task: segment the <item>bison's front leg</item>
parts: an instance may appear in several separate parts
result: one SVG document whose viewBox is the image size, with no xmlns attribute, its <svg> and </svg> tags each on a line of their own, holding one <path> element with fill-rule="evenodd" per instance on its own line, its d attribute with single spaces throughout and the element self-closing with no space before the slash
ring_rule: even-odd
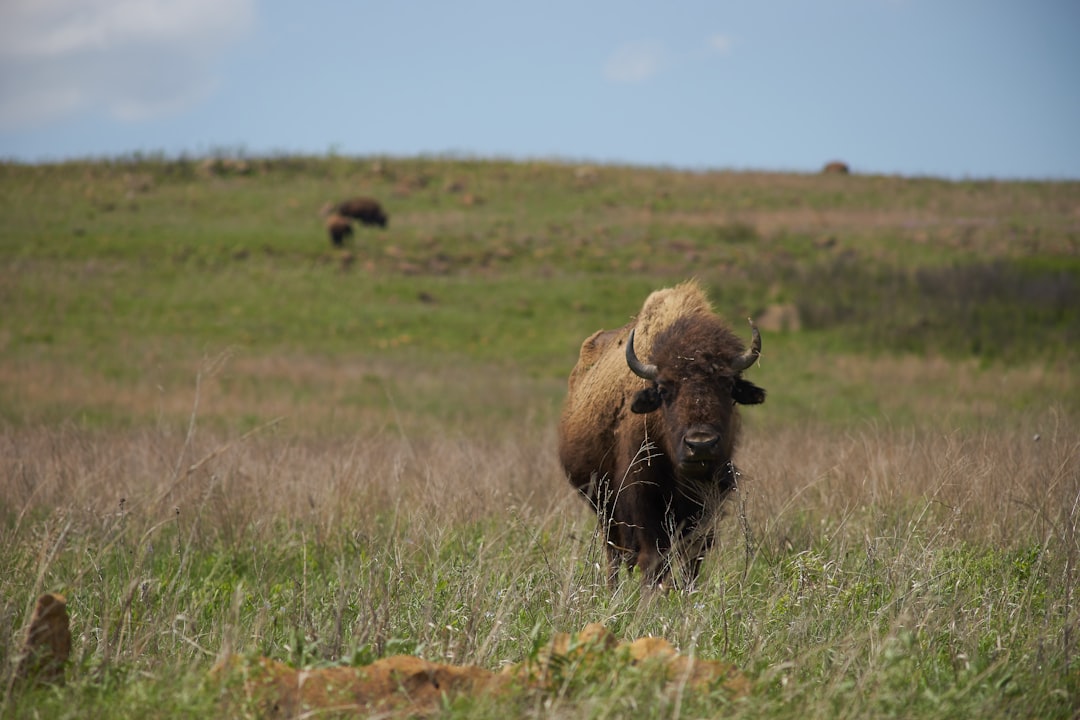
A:
<svg viewBox="0 0 1080 720">
<path fill-rule="evenodd" d="M 672 585 L 670 578 L 670 567 L 665 555 L 658 550 L 654 545 L 647 551 L 643 550 L 639 553 L 637 565 L 642 573 L 643 581 L 647 586 L 662 589 L 669 589 Z"/>
<path fill-rule="evenodd" d="M 662 527 L 662 515 L 655 512 L 655 506 L 647 502 L 639 505 L 632 521 L 636 554 L 635 563 L 642 575 L 642 582 L 649 587 L 668 588 L 672 587 L 671 578 L 670 555 L 671 545 L 670 538 Z"/>
<path fill-rule="evenodd" d="M 652 458 L 648 461 L 636 463 L 625 472 L 622 490 L 615 507 L 616 516 L 626 529 L 626 537 L 630 539 L 633 553 L 628 562 L 636 565 L 642 574 L 642 580 L 646 585 L 656 587 L 670 587 L 670 560 L 671 538 L 664 526 L 665 510 L 669 504 L 662 489 L 664 467 L 660 458 Z"/>
<path fill-rule="evenodd" d="M 620 569 L 625 562 L 627 552 L 623 545 L 623 540 L 614 521 L 608 521 L 605 544 L 607 553 L 608 565 L 607 582 L 609 589 L 614 590 L 618 588 Z"/>
</svg>

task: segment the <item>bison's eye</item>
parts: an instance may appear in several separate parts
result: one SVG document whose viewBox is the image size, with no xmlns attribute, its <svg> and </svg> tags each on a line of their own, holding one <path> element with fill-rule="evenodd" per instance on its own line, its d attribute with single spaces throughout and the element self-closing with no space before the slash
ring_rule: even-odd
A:
<svg viewBox="0 0 1080 720">
<path fill-rule="evenodd" d="M 675 391 L 673 387 L 666 383 L 657 383 L 657 390 L 661 400 L 666 403 L 671 401 L 675 395 Z"/>
</svg>

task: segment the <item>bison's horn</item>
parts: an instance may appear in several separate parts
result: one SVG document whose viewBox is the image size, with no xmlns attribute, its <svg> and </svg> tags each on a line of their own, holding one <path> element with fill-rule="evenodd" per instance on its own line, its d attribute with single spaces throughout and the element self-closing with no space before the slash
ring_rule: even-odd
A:
<svg viewBox="0 0 1080 720">
<path fill-rule="evenodd" d="M 632 329 L 626 343 L 626 360 L 629 367 L 634 374 L 646 380 L 655 380 L 659 372 L 657 366 L 653 364 L 644 364 L 638 358 L 634 350 L 634 340 L 636 328 Z"/>
<path fill-rule="evenodd" d="M 732 362 L 732 369 L 739 371 L 745 370 L 755 363 L 760 355 L 761 347 L 761 337 L 758 329 L 752 319 L 748 319 L 752 329 L 752 342 L 750 348 Z"/>
</svg>

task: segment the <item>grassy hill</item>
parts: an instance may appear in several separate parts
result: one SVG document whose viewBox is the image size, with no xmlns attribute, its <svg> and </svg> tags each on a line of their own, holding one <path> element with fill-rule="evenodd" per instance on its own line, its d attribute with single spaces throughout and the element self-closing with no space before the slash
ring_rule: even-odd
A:
<svg viewBox="0 0 1080 720">
<path fill-rule="evenodd" d="M 794 306 L 801 331 L 768 334 L 764 367 L 794 385 L 786 394 L 806 405 L 826 386 L 845 379 L 819 367 L 809 388 L 798 381 L 810 358 L 935 356 L 973 364 L 977 376 L 990 365 L 1041 366 L 1058 381 L 1080 348 L 1080 183 L 943 182 L 931 179 L 681 172 L 640 168 L 424 159 L 283 158 L 243 161 L 135 159 L 45 166 L 0 165 L 4 320 L 0 336 L 8 382 L 0 413 L 16 425 L 73 408 L 54 381 L 29 398 L 34 378 L 80 379 L 105 393 L 83 389 L 85 422 L 121 423 L 148 407 L 143 400 L 125 405 L 116 396 L 146 383 L 167 388 L 188 382 L 203 359 L 228 351 L 240 363 L 291 356 L 316 364 L 376 364 L 367 379 L 399 383 L 386 370 L 427 374 L 440 358 L 485 377 L 516 375 L 552 402 L 586 334 L 625 322 L 650 290 L 694 275 L 707 284 L 720 311 L 737 321 L 776 306 Z M 392 217 L 388 231 L 362 228 L 348 254 L 332 252 L 316 213 L 324 201 L 362 193 L 381 199 Z M 288 392 L 297 378 L 269 376 L 257 394 Z M 454 397 L 447 407 L 417 408 L 441 416 L 470 400 Z M 226 370 L 235 386 L 259 382 L 249 373 Z M 330 380 L 311 366 L 300 387 Z M 843 421 L 845 412 L 828 408 L 825 416 Z M 913 412 L 889 407 L 907 421 Z"/>
<path fill-rule="evenodd" d="M 0 642 L 7 669 L 36 592 L 56 589 L 68 595 L 77 642 L 66 688 L 22 693 L 6 681 L 3 714 L 62 717 L 75 705 L 91 716 L 206 716 L 217 697 L 201 683 L 213 659 L 226 650 L 265 654 L 300 666 L 358 662 L 399 651 L 495 668 L 520 659 L 545 638 L 597 620 L 623 636 L 663 635 L 686 651 L 739 663 L 756 684 L 752 696 L 729 708 L 722 693 L 675 700 L 650 688 L 597 687 L 513 706 L 467 701 L 447 707 L 450 716 L 603 716 L 622 713 L 763 716 L 1073 716 L 1079 707 L 1077 579 L 1080 463 L 1080 183 L 988 182 L 869 176 L 795 175 L 434 158 L 349 158 L 332 156 L 202 160 L 141 157 L 45 165 L 0 164 L 0 542 L 0 614 L 12 629 Z M 649 596 L 632 581 L 613 594 L 602 583 L 594 521 L 566 484 L 554 459 L 554 427 L 569 371 L 587 334 L 626 323 L 651 290 L 697 276 L 738 331 L 750 315 L 762 324 L 764 355 L 749 376 L 770 391 L 767 404 L 747 410 L 740 464 L 748 474 L 695 593 Z M 361 228 L 345 251 L 332 249 L 317 213 L 323 203 L 355 195 L 376 196 L 391 216 L 388 229 Z"/>
</svg>

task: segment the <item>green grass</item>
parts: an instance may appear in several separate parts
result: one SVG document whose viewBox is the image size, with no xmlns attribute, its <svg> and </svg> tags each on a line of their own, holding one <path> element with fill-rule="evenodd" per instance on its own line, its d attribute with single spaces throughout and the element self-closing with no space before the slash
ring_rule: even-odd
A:
<svg viewBox="0 0 1080 720">
<path fill-rule="evenodd" d="M 1080 250 L 1077 183 L 947 182 L 925 178 L 804 176 L 429 158 L 276 157 L 208 167 L 201 160 L 140 157 L 42 166 L 0 165 L 0 618 L 4 717 L 207 717 L 221 707 L 206 672 L 224 651 L 266 655 L 299 667 L 362 663 L 397 652 L 493 668 L 520 661 L 551 635 L 599 621 L 620 636 L 662 635 L 685 651 L 738 664 L 755 690 L 736 704 L 720 693 L 674 698 L 640 676 L 607 682 L 572 677 L 565 695 L 457 700 L 444 710 L 451 717 L 741 716 L 746 717 L 1073 717 L 1080 706 L 1076 586 L 1078 477 Z M 749 375 L 770 392 L 766 404 L 744 411 L 743 486 L 719 526 L 720 540 L 694 593 L 643 594 L 633 579 L 613 593 L 603 584 L 594 519 L 567 486 L 554 457 L 554 428 L 568 373 L 587 334 L 627 322 L 651 290 L 693 276 L 705 283 L 718 310 L 745 333 L 744 318 L 783 303 L 796 307 L 800 329 L 764 329 L 764 353 Z M 67 594 L 76 643 L 66 686 L 24 692 L 9 684 L 17 642 L 37 592 Z M 332 252 L 316 213 L 323 202 L 355 194 L 379 196 L 391 215 L 389 230 L 360 229 L 348 253 Z"/>
<path fill-rule="evenodd" d="M 43 586 L 67 593 L 78 638 L 68 688 L 12 697 L 14 713 L 72 702 L 91 716 L 167 716 L 205 711 L 211 691 L 194 684 L 222 649 L 271 656 L 304 668 L 355 662 L 401 652 L 492 667 L 525 659 L 538 638 L 600 620 L 619 636 L 662 635 L 688 652 L 732 661 L 750 673 L 756 690 L 737 707 L 746 716 L 824 714 L 949 717 L 958 714 L 1069 717 L 1076 707 L 1075 509 L 1061 502 L 1076 491 L 1077 448 L 1074 424 L 1018 447 L 1009 448 L 1009 433 L 981 433 L 965 439 L 875 431 L 848 438 L 797 429 L 747 446 L 744 463 L 755 469 L 735 517 L 722 524 L 721 550 L 712 556 L 696 592 L 642 595 L 633 581 L 613 594 L 602 583 L 601 552 L 583 503 L 565 493 L 544 441 L 519 440 L 479 447 L 458 441 L 380 438 L 324 444 L 269 438 L 223 448 L 159 435 L 91 437 L 68 431 L 69 449 L 48 449 L 59 438 L 53 429 L 13 435 L 5 452 L 11 467 L 23 467 L 23 483 L 5 488 L 21 508 L 33 492 L 40 512 L 5 520 L 7 615 L 17 622 L 34 590 Z M 648 712 L 670 712 L 669 700 L 633 688 L 587 684 L 566 701 L 566 712 L 590 715 L 636 699 Z M 687 699 L 686 712 L 709 715 L 718 697 Z M 495 703 L 485 714 L 506 713 L 506 704 Z"/>
</svg>

